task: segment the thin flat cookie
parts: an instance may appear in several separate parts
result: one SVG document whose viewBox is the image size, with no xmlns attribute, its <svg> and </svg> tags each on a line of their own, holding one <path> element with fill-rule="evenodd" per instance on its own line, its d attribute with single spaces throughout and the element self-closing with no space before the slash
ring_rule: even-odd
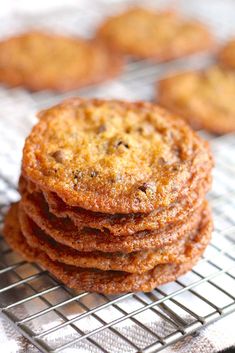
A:
<svg viewBox="0 0 235 353">
<path fill-rule="evenodd" d="M 201 207 L 198 209 L 183 222 L 171 227 L 168 226 L 160 231 L 147 231 L 139 232 L 129 236 L 113 237 L 108 234 L 95 229 L 83 229 L 82 231 L 76 228 L 71 220 L 56 217 L 48 211 L 48 207 L 46 203 L 40 195 L 29 195 L 26 194 L 22 196 L 21 204 L 28 217 L 34 221 L 34 223 L 57 242 L 68 246 L 77 250 L 89 252 L 90 251 L 114 252 L 131 253 L 131 252 L 149 249 L 160 248 L 172 244 L 185 235 L 193 231 L 197 226 L 198 220 L 201 213 Z"/>
<path fill-rule="evenodd" d="M 111 215 L 103 213 L 90 211 L 76 207 L 71 207 L 64 203 L 63 200 L 54 193 L 47 190 L 43 190 L 43 194 L 49 207 L 49 211 L 56 216 L 64 218 L 69 217 L 78 229 L 89 228 L 99 229 L 100 231 L 109 232 L 113 236 L 124 236 L 133 234 L 140 231 L 149 230 L 156 230 L 175 223 L 181 222 L 198 208 L 201 204 L 206 194 L 209 190 L 211 186 L 211 165 L 208 165 L 204 172 L 202 170 L 200 177 L 195 177 L 190 186 L 186 195 L 180 195 L 179 199 L 168 207 L 164 208 L 160 208 L 148 214 L 134 213 L 136 214 L 119 214 Z M 21 194 L 28 193 L 41 193 L 42 191 L 34 184 L 21 177 L 19 183 L 19 189 Z"/>
<path fill-rule="evenodd" d="M 21 232 L 18 220 L 18 205 L 14 204 L 10 209 L 6 217 L 4 227 L 4 236 L 9 245 L 18 252 L 25 258 L 30 261 L 35 261 L 53 274 L 58 279 L 70 287 L 78 291 L 92 291 L 101 293 L 112 294 L 134 291 L 150 291 L 157 286 L 174 280 L 181 275 L 191 269 L 198 260 L 202 253 L 202 249 L 195 255 L 193 251 L 189 261 L 183 264 L 176 265 L 172 264 L 158 265 L 153 269 L 142 274 L 129 274 L 125 272 L 113 271 L 104 271 L 88 269 L 83 269 L 73 266 L 66 265 L 56 261 L 52 261 L 46 254 L 30 247 L 25 240 Z M 211 229 L 207 228 L 208 220 L 202 227 L 200 231 L 202 234 L 207 231 L 211 234 Z"/>
<path fill-rule="evenodd" d="M 122 66 L 122 62 L 118 56 L 106 51 L 105 46 L 79 38 L 72 38 L 54 34 L 49 34 L 41 32 L 28 32 L 15 37 L 10 38 L 0 42 L 0 81 L 12 87 L 19 86 L 23 86 L 33 91 L 48 89 L 59 91 L 65 91 L 100 82 L 110 78 L 118 74 L 121 70 Z"/>
<path fill-rule="evenodd" d="M 235 73 L 231 71 L 227 71 L 218 67 L 213 67 L 203 71 L 180 73 L 162 80 L 159 85 L 157 96 L 159 104 L 178 114 L 187 121 L 196 129 L 205 129 L 213 133 L 222 134 L 235 131 Z"/>
<path fill-rule="evenodd" d="M 223 46 L 221 50 L 219 51 L 218 58 L 219 63 L 224 67 L 231 69 L 235 69 L 235 38 L 233 38 Z"/>
<path fill-rule="evenodd" d="M 208 242 L 208 233 L 203 234 L 204 238 L 198 235 L 199 230 L 201 226 L 201 221 L 202 215 L 200 214 L 198 221 L 198 226 L 189 233 L 185 235 L 175 243 L 159 249 L 154 249 L 143 251 L 135 252 L 127 254 L 118 252 L 114 253 L 106 253 L 97 251 L 93 252 L 80 252 L 70 247 L 58 243 L 45 233 L 27 216 L 22 207 L 19 207 L 19 219 L 21 227 L 21 230 L 28 244 L 32 247 L 46 253 L 49 258 L 54 261 L 58 261 L 66 264 L 84 268 L 93 268 L 106 271 L 108 270 L 123 271 L 133 273 L 142 273 L 152 269 L 158 264 L 173 263 L 180 264 L 188 261 L 191 255 L 192 249 L 200 251 L 201 247 L 205 247 Z M 204 209 L 202 213 L 204 217 L 208 218 L 208 210 Z"/>
<path fill-rule="evenodd" d="M 188 182 L 195 173 L 200 173 L 202 166 L 211 164 L 211 156 L 207 143 L 193 132 L 182 120 L 173 116 L 164 110 L 150 103 L 137 102 L 133 103 L 113 100 L 86 100 L 78 98 L 74 98 L 40 113 L 40 120 L 26 140 L 23 153 L 22 172 L 23 176 L 36 184 L 41 188 L 55 192 L 66 203 L 71 206 L 76 206 L 93 211 L 113 214 L 118 213 L 147 213 L 162 206 L 168 206 L 177 199 L 184 186 L 188 187 Z"/>
<path fill-rule="evenodd" d="M 97 37 L 106 43 L 111 50 L 122 54 L 140 58 L 149 58 L 159 62 L 177 58 L 197 52 L 205 50 L 211 49 L 213 45 L 213 39 L 207 27 L 196 21 L 184 19 L 174 12 L 170 11 L 161 12 L 142 8 L 133 8 L 116 16 L 106 19 L 97 32 Z"/>
</svg>

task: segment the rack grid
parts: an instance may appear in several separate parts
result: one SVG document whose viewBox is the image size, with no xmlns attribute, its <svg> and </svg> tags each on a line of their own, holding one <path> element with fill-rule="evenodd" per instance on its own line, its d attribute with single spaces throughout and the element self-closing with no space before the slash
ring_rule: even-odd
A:
<svg viewBox="0 0 235 353">
<path fill-rule="evenodd" d="M 36 264 L 24 262 L 21 257 L 11 250 L 0 235 L 0 313 L 24 336 L 42 352 L 65 352 L 69 348 L 75 348 L 83 352 L 141 352 L 146 353 L 157 352 L 189 335 L 193 335 L 201 328 L 235 311 L 235 197 L 235 186 L 234 182 L 235 170 L 235 138 L 234 134 L 218 137 L 201 132 L 211 143 L 216 160 L 213 188 L 208 197 L 213 208 L 214 220 L 214 231 L 212 240 L 201 260 L 190 272 L 171 283 L 159 287 L 150 293 L 128 293 L 124 295 L 110 296 L 91 293 L 77 293 L 69 289 L 59 282 L 49 273 Z M 27 103 L 30 107 L 32 115 L 36 111 L 70 96 L 128 96 L 134 99 L 153 99 L 153 83 L 173 70 L 184 68 L 198 68 L 209 64 L 214 61 L 208 54 L 201 54 L 159 65 L 143 61 L 129 62 L 123 74 L 114 85 L 114 91 L 110 95 L 109 85 L 96 86 L 66 94 L 54 94 L 50 91 L 30 94 L 20 89 L 0 90 L 0 100 L 2 109 L 8 109 L 5 99 L 5 93 L 9 94 L 17 104 Z M 0 170 L 0 220 L 2 228 L 3 217 L 10 203 L 18 198 L 16 187 L 20 158 L 12 149 L 5 148 L 0 154 L 0 162 L 7 167 Z M 18 137 L 17 130 L 22 130 L 26 118 L 11 116 L 9 113 L 9 127 L 5 126 L 3 140 L 8 138 L 10 146 Z M 32 119 L 27 121 L 28 128 L 36 121 Z M 27 114 L 22 110 L 22 115 Z"/>
</svg>

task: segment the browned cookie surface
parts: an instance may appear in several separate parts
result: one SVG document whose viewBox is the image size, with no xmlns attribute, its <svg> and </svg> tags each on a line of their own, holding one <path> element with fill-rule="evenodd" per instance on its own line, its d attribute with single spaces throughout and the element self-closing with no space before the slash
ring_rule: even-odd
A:
<svg viewBox="0 0 235 353">
<path fill-rule="evenodd" d="M 194 174 L 198 174 L 206 164 L 211 164 L 211 156 L 206 143 L 198 136 L 181 120 L 155 105 L 141 102 L 130 103 L 122 101 L 88 100 L 74 98 L 40 113 L 40 121 L 33 129 L 26 141 L 23 153 L 22 174 L 41 188 L 57 193 L 65 203 L 71 206 L 78 206 L 89 210 L 112 214 L 119 213 L 147 213 L 162 206 L 168 206 L 175 201 Z"/>
<path fill-rule="evenodd" d="M 211 186 L 211 175 L 212 161 L 201 167 L 201 172 L 197 175 L 193 175 L 189 182 L 187 188 L 184 184 L 183 190 L 180 194 L 179 198 L 173 203 L 165 208 L 161 207 L 147 214 L 138 213 L 124 214 L 110 214 L 98 212 L 94 212 L 77 207 L 71 207 L 64 202 L 56 193 L 45 190 L 47 189 L 42 190 L 35 184 L 21 176 L 19 183 L 19 187 L 21 194 L 28 193 L 43 193 L 44 196 L 49 207 L 50 212 L 59 217 L 65 218 L 68 217 L 73 221 L 77 228 L 82 229 L 86 227 L 98 229 L 102 231 L 109 232 L 115 236 L 129 235 L 144 230 L 156 230 L 163 227 L 167 224 L 169 225 L 182 220 L 199 207 Z"/>
<path fill-rule="evenodd" d="M 51 89 L 61 91 L 69 90 L 90 84 L 99 82 L 115 75 L 121 70 L 121 62 L 117 55 L 114 56 L 99 44 L 78 38 L 71 38 L 53 34 L 49 34 L 41 32 L 28 32 L 15 37 L 10 38 L 0 42 L 0 82 L 6 83 L 10 86 L 24 86 L 32 90 L 36 90 Z"/>
<path fill-rule="evenodd" d="M 22 207 L 19 207 L 19 219 L 21 227 L 21 230 L 28 244 L 33 248 L 40 250 L 48 255 L 51 260 L 55 261 L 59 261 L 66 264 L 84 268 L 94 268 L 102 270 L 115 270 L 133 273 L 142 273 L 147 271 L 159 264 L 172 263 L 176 263 L 177 264 L 187 262 L 191 256 L 191 252 L 201 251 L 201 247 L 205 247 L 208 242 L 209 233 L 207 232 L 201 236 L 200 231 L 202 220 L 202 215 L 200 214 L 198 218 L 198 224 L 190 232 L 179 239 L 176 243 L 157 249 L 135 252 L 127 254 L 119 252 L 110 253 L 106 253 L 98 251 L 90 252 L 82 252 L 56 242 L 50 236 L 45 233 L 27 216 Z M 203 209 L 203 217 L 208 217 L 208 210 Z M 208 222 L 208 227 L 210 226 Z"/>
<path fill-rule="evenodd" d="M 83 290 L 100 292 L 101 293 L 119 293 L 133 291 L 149 291 L 156 287 L 156 286 L 173 280 L 190 269 L 198 260 L 203 250 L 199 251 L 196 256 L 193 250 L 188 262 L 179 265 L 171 264 L 158 265 L 153 269 L 142 274 L 129 274 L 125 272 L 115 271 L 104 271 L 88 269 L 84 269 L 73 266 L 63 264 L 57 261 L 52 261 L 45 253 L 32 248 L 28 245 L 21 232 L 18 219 L 18 205 L 14 204 L 10 209 L 5 220 L 4 231 L 4 236 L 11 247 L 17 251 L 24 257 L 30 261 L 35 261 L 47 269 L 60 280 L 70 287 L 80 291 Z M 201 236 L 205 232 L 211 233 L 211 229 L 208 229 L 208 219 L 201 227 Z"/>
<path fill-rule="evenodd" d="M 232 69 L 235 69 L 235 38 L 232 39 L 224 45 L 224 46 L 220 51 L 218 55 L 218 59 L 220 64 L 222 64 L 222 66 Z"/>
<path fill-rule="evenodd" d="M 162 61 L 176 58 L 199 51 L 208 49 L 212 47 L 213 41 L 212 37 L 207 28 L 198 22 L 191 20 L 187 20 L 182 18 L 172 11 L 158 12 L 153 10 L 141 8 L 134 8 L 110 18 L 105 21 L 98 30 L 97 37 L 100 38 L 112 49 L 123 54 L 127 54 L 135 57 L 144 58 L 151 58 L 157 61 Z"/>
<path fill-rule="evenodd" d="M 197 227 L 201 211 L 202 206 L 186 218 L 184 222 L 180 222 L 171 226 L 166 226 L 160 230 L 156 231 L 143 231 L 127 236 L 111 236 L 110 233 L 104 232 L 91 228 L 77 229 L 71 220 L 56 217 L 48 211 L 48 207 L 40 194 L 34 195 L 24 194 L 21 201 L 21 204 L 28 217 L 34 221 L 39 228 L 49 235 L 56 241 L 80 251 L 90 252 L 88 251 L 117 252 L 130 253 L 134 251 L 138 251 L 147 249 L 160 248 L 173 243 L 179 239 L 185 236 L 185 237 Z"/>
<path fill-rule="evenodd" d="M 165 79 L 160 82 L 158 95 L 157 99 L 159 103 L 173 112 L 178 114 L 191 124 L 195 129 L 205 129 L 211 132 L 219 134 L 227 133 L 235 131 L 235 73 L 231 71 L 227 71 L 218 67 L 213 67 L 204 71 L 186 72 L 175 75 Z"/>
<path fill-rule="evenodd" d="M 55 193 L 45 190 L 43 192 L 44 197 L 48 205 L 50 212 L 56 216 L 64 218 L 69 217 L 78 229 L 89 228 L 99 229 L 101 231 L 106 233 L 107 235 L 109 231 L 111 236 L 124 236 L 133 234 L 137 232 L 148 230 L 157 230 L 168 225 L 176 224 L 182 221 L 197 209 L 202 203 L 206 193 L 209 189 L 211 185 L 211 165 L 209 165 L 201 173 L 200 177 L 195 177 L 187 191 L 186 195 L 180 195 L 176 202 L 165 208 L 160 208 L 148 214 L 143 214 L 139 213 L 133 214 L 118 214 L 112 215 L 98 212 L 94 212 L 76 207 L 71 207 L 64 203 L 62 199 L 58 197 Z M 34 184 L 21 177 L 19 184 L 20 191 L 22 195 L 26 193 L 42 193 L 42 191 Z"/>
</svg>

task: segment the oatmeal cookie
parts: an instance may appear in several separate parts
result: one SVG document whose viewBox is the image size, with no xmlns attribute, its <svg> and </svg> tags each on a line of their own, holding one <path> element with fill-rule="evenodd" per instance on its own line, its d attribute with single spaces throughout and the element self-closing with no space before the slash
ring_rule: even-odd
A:
<svg viewBox="0 0 235 353">
<path fill-rule="evenodd" d="M 166 225 L 163 229 L 155 231 L 143 231 L 127 236 L 119 236 L 111 237 L 109 233 L 90 228 L 85 228 L 82 230 L 77 229 L 71 220 L 56 217 L 48 211 L 48 206 L 42 197 L 24 194 L 21 201 L 21 205 L 27 215 L 36 225 L 57 242 L 68 246 L 77 250 L 89 252 L 89 251 L 116 252 L 130 253 L 134 251 L 138 251 L 147 249 L 160 248 L 172 244 L 179 239 L 190 234 L 197 225 L 198 219 L 203 205 L 201 206 L 185 219 L 184 222 L 180 222 L 171 226 Z"/>
<path fill-rule="evenodd" d="M 160 207 L 166 207 L 176 200 L 193 175 L 199 172 L 204 165 L 211 162 L 211 157 L 207 143 L 193 132 L 183 121 L 157 106 L 150 103 L 138 102 L 132 103 L 114 100 L 89 100 L 74 98 L 40 113 L 40 120 L 26 140 L 23 153 L 22 172 L 23 176 L 36 184 L 40 188 L 55 192 L 68 206 L 77 206 L 88 210 L 111 214 L 122 213 L 148 213 Z"/>
<path fill-rule="evenodd" d="M 205 129 L 216 134 L 223 134 L 235 131 L 235 73 L 231 71 L 227 71 L 218 67 L 213 67 L 204 71 L 194 72 L 186 72 L 175 75 L 162 80 L 159 85 L 158 90 L 157 99 L 160 104 L 173 112 L 178 114 L 187 121 L 196 129 Z"/>
<path fill-rule="evenodd" d="M 21 254 L 25 258 L 30 261 L 35 261 L 52 273 L 57 278 L 70 287 L 76 290 L 92 291 L 109 294 L 119 293 L 133 291 L 150 291 L 158 285 L 175 280 L 178 277 L 192 268 L 202 254 L 204 247 L 200 247 L 200 250 L 197 249 L 197 245 L 194 246 L 188 261 L 182 264 L 168 264 L 158 265 L 154 268 L 141 274 L 134 274 L 118 271 L 103 271 L 91 269 L 84 269 L 74 266 L 64 264 L 58 261 L 51 260 L 45 253 L 30 247 L 27 243 L 21 231 L 18 219 L 18 204 L 14 204 L 10 209 L 5 220 L 4 231 L 5 238 L 11 247 Z M 199 244 L 201 239 L 207 238 L 207 244 L 211 234 L 211 218 L 210 217 L 202 217 L 202 222 L 198 234 Z"/>
<path fill-rule="evenodd" d="M 125 236 L 133 234 L 137 232 L 148 230 L 156 230 L 182 221 L 196 210 L 202 203 L 206 193 L 207 193 L 211 186 L 211 165 L 209 165 L 201 173 L 199 178 L 195 177 L 187 191 L 186 195 L 180 195 L 179 199 L 168 207 L 155 210 L 148 214 L 135 213 L 129 214 L 116 214 L 112 215 L 103 213 L 90 211 L 76 207 L 71 207 L 64 203 L 63 200 L 54 193 L 46 190 L 42 191 L 36 185 L 31 182 L 27 181 L 22 177 L 20 178 L 19 185 L 20 191 L 22 195 L 29 193 L 43 193 L 45 199 L 51 213 L 58 217 L 63 218 L 69 217 L 77 228 L 81 230 L 85 228 L 92 228 L 97 229 L 108 234 L 110 231 L 110 236 Z"/>
<path fill-rule="evenodd" d="M 225 45 L 220 51 L 218 55 L 218 60 L 220 64 L 224 67 L 232 69 L 235 69 L 235 38 L 233 38 L 227 43 Z"/>
<path fill-rule="evenodd" d="M 198 226 L 180 239 L 175 243 L 161 248 L 129 253 L 113 252 L 115 253 L 106 253 L 98 251 L 90 252 L 81 252 L 67 246 L 58 243 L 45 233 L 27 216 L 22 207 L 19 207 L 19 219 L 21 227 L 21 230 L 27 242 L 32 248 L 36 248 L 46 253 L 49 258 L 54 261 L 59 261 L 66 264 L 84 268 L 94 268 L 106 271 L 109 270 L 123 271 L 133 273 L 142 273 L 147 271 L 159 264 L 170 263 L 178 263 L 176 264 L 187 262 L 189 255 L 190 249 L 194 248 L 195 242 L 198 243 L 197 235 L 198 233 L 198 229 L 201 219 L 201 213 L 198 219 Z M 200 246 L 204 245 L 203 239 L 200 239 Z"/>
<path fill-rule="evenodd" d="M 142 8 L 132 8 L 132 9 L 106 20 L 97 31 L 97 37 L 103 41 L 113 50 L 117 52 L 139 58 L 151 58 L 159 62 L 177 58 L 200 51 L 207 50 L 213 46 L 213 37 L 207 28 L 202 24 L 193 20 L 186 20 L 182 18 L 174 12 L 170 11 L 161 12 Z"/>
<path fill-rule="evenodd" d="M 109 52 L 100 44 L 82 39 L 65 37 L 59 35 L 40 32 L 28 32 L 15 37 L 10 38 L 0 42 L 0 81 L 12 87 L 19 86 L 23 86 L 33 91 L 48 89 L 59 91 L 65 91 L 100 82 L 114 76 L 120 72 L 122 65 L 121 59 L 117 56 Z"/>
</svg>

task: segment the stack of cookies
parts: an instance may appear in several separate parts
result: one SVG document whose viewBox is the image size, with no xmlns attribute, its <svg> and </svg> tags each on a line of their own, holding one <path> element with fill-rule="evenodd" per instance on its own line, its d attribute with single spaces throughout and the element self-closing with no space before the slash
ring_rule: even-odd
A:
<svg viewBox="0 0 235 353">
<path fill-rule="evenodd" d="M 155 105 L 141 102 L 131 103 L 119 101 L 89 100 L 74 98 L 40 113 L 38 123 L 33 129 L 26 141 L 23 153 L 22 170 L 19 186 L 21 200 L 10 208 L 5 220 L 4 235 L 10 245 L 27 259 L 38 263 L 71 288 L 104 293 L 118 293 L 132 291 L 150 291 L 156 286 L 173 280 L 190 269 L 198 261 L 210 239 L 212 230 L 212 223 L 210 211 L 205 195 L 211 184 L 211 172 L 213 161 L 207 144 L 181 120 Z"/>
</svg>

